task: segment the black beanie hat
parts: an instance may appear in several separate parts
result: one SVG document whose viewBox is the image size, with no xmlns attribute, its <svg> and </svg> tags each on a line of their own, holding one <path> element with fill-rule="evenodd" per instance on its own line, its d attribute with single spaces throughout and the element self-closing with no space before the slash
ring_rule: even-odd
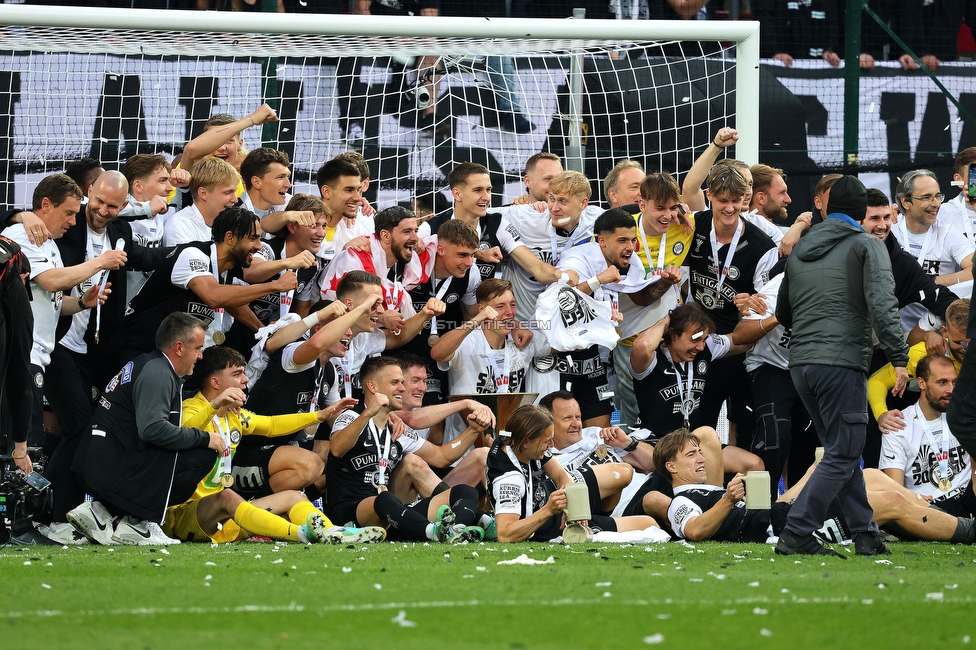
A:
<svg viewBox="0 0 976 650">
<path fill-rule="evenodd" d="M 828 215 L 832 213 L 841 213 L 849 216 L 856 221 L 863 221 L 865 217 L 867 204 L 866 189 L 863 183 L 857 177 L 845 175 L 836 182 L 830 189 L 827 208 Z"/>
</svg>

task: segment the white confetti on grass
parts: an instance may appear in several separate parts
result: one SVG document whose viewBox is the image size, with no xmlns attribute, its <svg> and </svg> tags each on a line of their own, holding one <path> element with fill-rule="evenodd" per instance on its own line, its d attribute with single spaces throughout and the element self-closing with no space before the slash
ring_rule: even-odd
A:
<svg viewBox="0 0 976 650">
<path fill-rule="evenodd" d="M 209 574 L 205 576 L 204 580 L 207 581 L 212 580 L 212 576 L 213 575 Z"/>
<path fill-rule="evenodd" d="M 594 585 L 597 587 L 608 587 L 612 586 L 612 582 L 598 582 Z"/>
<path fill-rule="evenodd" d="M 759 615 L 764 615 L 768 614 L 768 610 L 763 608 L 757 607 L 752 610 L 752 614 Z"/>
<path fill-rule="evenodd" d="M 764 637 L 770 637 L 774 634 L 770 630 L 766 628 L 762 628 L 759 633 Z"/>
<path fill-rule="evenodd" d="M 376 590 L 382 590 L 382 585 L 378 583 L 374 583 L 374 585 L 373 585 Z"/>
<path fill-rule="evenodd" d="M 944 600 L 944 596 L 943 592 L 932 592 L 926 594 L 926 600 L 936 601 L 940 601 Z"/>
<path fill-rule="evenodd" d="M 406 614 L 405 610 L 400 610 L 397 616 L 391 619 L 391 623 L 395 623 L 402 627 L 416 627 L 418 623 L 406 619 Z"/>
<path fill-rule="evenodd" d="M 660 632 L 655 634 L 646 636 L 642 639 L 644 643 L 650 645 L 661 644 L 664 640 L 664 636 Z"/>
<path fill-rule="evenodd" d="M 209 561 L 207 562 L 205 562 L 205 566 L 216 566 L 216 563 Z"/>
<path fill-rule="evenodd" d="M 759 587 L 761 583 L 757 582 L 752 582 L 747 586 L 752 587 Z"/>
<path fill-rule="evenodd" d="M 342 567 L 342 572 L 345 573 L 350 573 L 352 570 L 352 568 L 350 567 Z"/>
<path fill-rule="evenodd" d="M 53 588 L 49 585 L 45 583 L 41 583 L 41 587 L 47 589 L 51 589 Z"/>
<path fill-rule="evenodd" d="M 273 559 L 272 564 L 279 564 L 283 563 L 283 559 L 281 558 L 275 560 L 274 561 Z"/>
</svg>

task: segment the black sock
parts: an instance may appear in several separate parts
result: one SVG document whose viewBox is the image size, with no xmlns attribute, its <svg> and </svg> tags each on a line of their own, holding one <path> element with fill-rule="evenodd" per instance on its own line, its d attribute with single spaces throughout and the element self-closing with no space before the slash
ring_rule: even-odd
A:
<svg viewBox="0 0 976 650">
<path fill-rule="evenodd" d="M 449 490 L 451 488 L 443 480 L 432 490 L 431 497 L 436 496 L 444 492 Z"/>
<path fill-rule="evenodd" d="M 971 544 L 976 543 L 976 530 L 974 530 L 974 520 L 958 516 L 957 521 L 957 527 L 950 541 L 952 543 L 960 543 Z"/>
<path fill-rule="evenodd" d="M 389 492 L 383 492 L 376 497 L 373 503 L 374 510 L 380 519 L 389 523 L 387 530 L 387 538 L 392 541 L 427 541 L 427 528 L 430 523 L 424 516 L 406 507 L 399 499 Z"/>
<path fill-rule="evenodd" d="M 456 516 L 456 523 L 469 526 L 474 525 L 478 522 L 480 518 L 477 511 L 479 497 L 476 489 L 470 486 L 464 485 L 452 487 L 449 495 L 450 505 Z"/>
<path fill-rule="evenodd" d="M 322 497 L 323 495 L 319 488 L 313 484 L 308 486 L 304 489 L 304 493 L 308 500 L 313 502 L 317 499 Z"/>
</svg>

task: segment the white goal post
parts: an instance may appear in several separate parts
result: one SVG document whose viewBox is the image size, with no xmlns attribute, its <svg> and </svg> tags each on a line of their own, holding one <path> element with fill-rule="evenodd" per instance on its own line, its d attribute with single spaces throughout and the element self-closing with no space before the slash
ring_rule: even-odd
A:
<svg viewBox="0 0 976 650">
<path fill-rule="evenodd" d="M 599 193 L 602 176 L 619 159 L 634 158 L 650 169 L 683 173 L 721 125 L 734 123 L 741 136 L 733 154 L 751 164 L 759 161 L 759 24 L 745 21 L 647 21 L 499 19 L 206 12 L 0 5 L 0 205 L 28 204 L 33 185 L 46 174 L 62 171 L 68 161 L 91 156 L 116 169 L 134 152 L 177 154 L 212 113 L 224 112 L 243 118 L 266 100 L 279 111 L 280 123 L 244 132 L 245 147 L 270 146 L 287 151 L 292 159 L 295 190 L 316 193 L 315 171 L 326 160 L 349 149 L 361 151 L 371 165 L 374 197 L 382 207 L 420 194 L 444 191 L 447 171 L 457 163 L 472 159 L 490 167 L 498 201 L 518 195 L 524 161 L 533 153 L 551 149 L 564 157 L 564 166 L 585 171 Z M 724 43 L 707 56 L 690 51 L 703 41 Z M 676 58 L 661 47 L 689 44 Z M 425 88 L 434 94 L 427 107 L 424 101 Z"/>
</svg>

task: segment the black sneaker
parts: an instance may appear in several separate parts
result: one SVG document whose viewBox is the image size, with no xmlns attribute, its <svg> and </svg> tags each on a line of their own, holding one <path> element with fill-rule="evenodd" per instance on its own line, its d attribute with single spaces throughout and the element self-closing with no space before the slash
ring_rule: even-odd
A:
<svg viewBox="0 0 976 650">
<path fill-rule="evenodd" d="M 802 536 L 798 536 L 784 529 L 781 533 L 777 544 L 774 550 L 776 554 L 785 555 L 823 555 L 839 557 L 843 559 L 847 559 L 831 548 L 823 546 L 813 535 Z"/>
<path fill-rule="evenodd" d="M 854 535 L 855 554 L 862 556 L 889 555 L 892 554 L 878 533 L 870 534 L 872 533 L 863 532 Z"/>
</svg>

